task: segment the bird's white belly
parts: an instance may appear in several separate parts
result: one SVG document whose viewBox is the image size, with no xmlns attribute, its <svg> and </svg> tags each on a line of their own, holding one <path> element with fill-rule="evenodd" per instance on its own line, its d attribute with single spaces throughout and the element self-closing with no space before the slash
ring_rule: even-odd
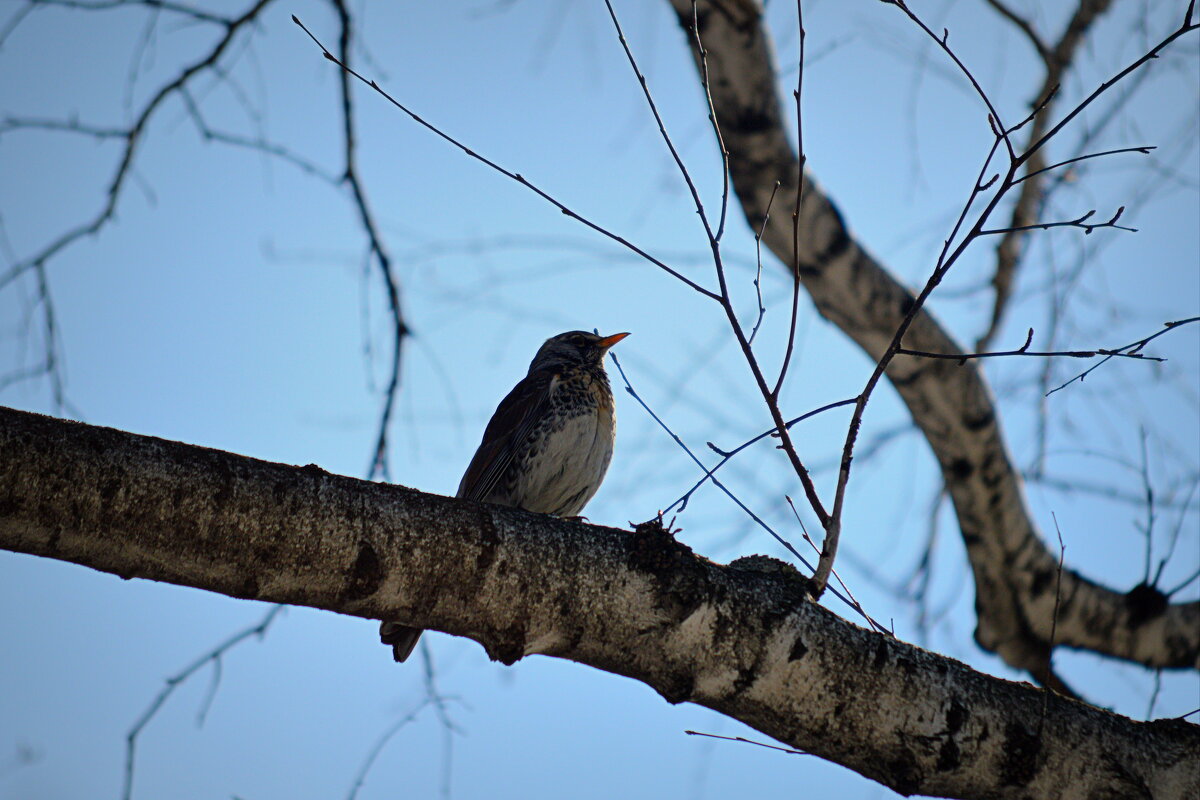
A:
<svg viewBox="0 0 1200 800">
<path fill-rule="evenodd" d="M 569 418 L 543 442 L 519 481 L 518 494 L 522 501 L 520 505 L 528 510 L 565 516 L 577 516 L 599 487 L 610 461 L 615 433 L 615 421 L 610 409 L 605 409 L 599 413 L 589 412 Z"/>
</svg>

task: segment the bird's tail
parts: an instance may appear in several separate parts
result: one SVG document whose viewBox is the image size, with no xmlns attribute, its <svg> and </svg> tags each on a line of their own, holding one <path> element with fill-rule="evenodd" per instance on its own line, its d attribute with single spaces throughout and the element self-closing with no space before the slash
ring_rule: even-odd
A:
<svg viewBox="0 0 1200 800">
<path fill-rule="evenodd" d="M 391 645 L 393 649 L 393 657 L 396 662 L 404 662 L 412 653 L 422 633 L 422 629 L 408 626 L 400 623 L 384 621 L 380 626 L 380 638 L 383 644 Z"/>
</svg>

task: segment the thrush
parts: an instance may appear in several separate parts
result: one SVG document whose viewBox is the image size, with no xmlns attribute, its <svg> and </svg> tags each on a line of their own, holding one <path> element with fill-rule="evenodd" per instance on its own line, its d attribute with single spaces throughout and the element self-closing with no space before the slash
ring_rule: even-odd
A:
<svg viewBox="0 0 1200 800">
<path fill-rule="evenodd" d="M 482 440 L 458 487 L 457 497 L 565 517 L 577 516 L 599 488 L 611 459 L 615 435 L 615 414 L 613 397 L 602 359 L 610 348 L 630 334 L 620 333 L 605 337 L 581 331 L 570 331 L 550 338 L 539 348 L 525 377 L 502 400 L 485 429 Z M 398 622 L 382 622 L 380 632 L 382 643 L 392 645 L 395 661 L 404 662 L 414 649 L 422 630 Z"/>
</svg>

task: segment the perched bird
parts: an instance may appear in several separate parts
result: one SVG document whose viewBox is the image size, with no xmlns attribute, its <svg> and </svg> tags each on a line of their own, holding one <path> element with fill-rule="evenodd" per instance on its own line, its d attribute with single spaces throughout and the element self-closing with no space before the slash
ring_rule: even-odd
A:
<svg viewBox="0 0 1200 800">
<path fill-rule="evenodd" d="M 613 397 L 603 362 L 607 350 L 630 334 L 620 333 L 605 337 L 581 331 L 571 331 L 549 338 L 538 350 L 525 377 L 503 399 L 485 429 L 481 443 L 460 482 L 457 497 L 566 517 L 577 516 L 601 485 L 611 459 L 615 434 L 615 413 Z M 404 662 L 415 647 L 422 630 L 395 622 L 382 622 L 380 632 L 382 643 L 392 645 L 395 661 Z"/>
</svg>

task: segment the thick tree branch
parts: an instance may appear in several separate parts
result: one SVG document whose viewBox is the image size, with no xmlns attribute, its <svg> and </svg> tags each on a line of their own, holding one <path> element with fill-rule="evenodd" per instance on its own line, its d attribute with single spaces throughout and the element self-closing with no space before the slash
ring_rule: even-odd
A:
<svg viewBox="0 0 1200 800">
<path fill-rule="evenodd" d="M 975 364 L 900 356 L 891 361 L 886 373 L 934 451 L 950 491 L 976 581 L 977 641 L 1011 665 L 1036 675 L 1048 675 L 1058 557 L 1045 546 L 1025 502 L 1020 476 L 1009 457 L 990 391 Z M 760 230 L 774 186 L 784 197 L 796 192 L 797 164 L 776 89 L 770 45 L 756 1 L 700 4 L 698 18 L 707 57 L 713 101 L 729 156 L 731 178 L 751 229 Z M 817 309 L 877 360 L 886 352 L 897 329 L 912 307 L 913 297 L 852 236 L 829 196 L 806 174 L 797 270 Z M 1200 602 L 1172 606 L 1152 586 L 1123 593 L 1098 585 L 1068 569 L 1062 575 L 1062 602 L 1055 632 L 1055 644 L 1097 652 L 1151 666 L 1200 667 Z M 906 346 L 919 352 L 966 354 L 926 309 L 919 312 L 905 335 Z M 762 239 L 784 264 L 793 263 L 791 221 L 774 217 L 766 220 Z M 671 0 L 683 28 L 692 25 L 691 0 Z"/>
<path fill-rule="evenodd" d="M 748 559 L 723 567 L 696 556 L 662 530 L 648 525 L 629 533 L 332 475 L 312 465 L 301 468 L 0 408 L 0 548 L 69 561 L 119 575 L 171 582 L 244 598 L 309 606 L 362 617 L 396 619 L 474 639 L 505 664 L 534 653 L 568 659 L 645 682 L 671 702 L 694 702 L 733 717 L 794 748 L 843 764 L 902 793 L 971 798 L 1146 796 L 1183 799 L 1200 793 L 1200 728 L 1177 719 L 1140 723 L 1027 686 L 986 676 L 950 659 L 853 626 L 807 599 L 805 578 L 771 559 Z"/>
</svg>

